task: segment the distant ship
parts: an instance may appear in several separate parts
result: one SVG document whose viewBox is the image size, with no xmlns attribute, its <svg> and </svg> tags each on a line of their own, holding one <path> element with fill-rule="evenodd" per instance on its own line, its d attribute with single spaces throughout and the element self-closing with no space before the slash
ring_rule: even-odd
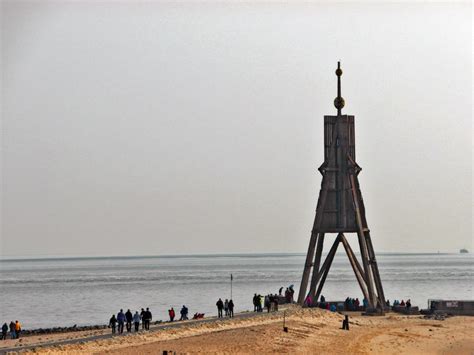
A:
<svg viewBox="0 0 474 355">
<path fill-rule="evenodd" d="M 460 249 L 460 253 L 469 253 L 469 251 L 468 250 L 463 248 L 464 249 Z"/>
</svg>

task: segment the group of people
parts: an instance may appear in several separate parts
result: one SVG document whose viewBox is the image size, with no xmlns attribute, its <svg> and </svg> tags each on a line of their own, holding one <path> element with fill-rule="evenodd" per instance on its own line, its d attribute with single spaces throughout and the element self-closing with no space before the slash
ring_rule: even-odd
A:
<svg viewBox="0 0 474 355">
<path fill-rule="evenodd" d="M 234 315 L 234 304 L 232 299 L 228 300 L 229 299 L 225 299 L 224 303 L 220 297 L 216 303 L 216 304 L 218 311 L 218 318 L 222 318 L 223 316 L 223 311 L 225 312 L 225 316 L 227 317 L 231 317 L 231 319 Z"/>
<path fill-rule="evenodd" d="M 20 322 L 17 320 L 15 322 L 11 321 L 9 325 L 5 322 L 2 327 L 2 340 L 6 340 L 8 332 L 10 332 L 10 335 L 11 339 L 18 339 L 22 330 Z"/>
<path fill-rule="evenodd" d="M 291 285 L 290 286 L 286 288 L 284 295 L 287 304 L 288 303 L 293 303 L 294 299 L 294 292 L 295 292 L 293 288 L 295 286 Z M 282 296 L 282 292 L 283 288 L 282 286 L 279 290 L 279 296 Z"/>
<path fill-rule="evenodd" d="M 264 297 L 259 294 L 254 294 L 253 298 L 254 312 L 263 312 L 263 307 L 267 308 L 267 312 L 273 311 L 277 311 L 278 309 L 279 300 L 279 296 L 275 294 L 271 294 L 264 296 Z"/>
<path fill-rule="evenodd" d="M 264 301 L 265 309 L 266 307 L 268 313 L 272 311 L 278 311 L 279 300 L 279 296 L 275 294 L 270 294 L 266 296 L 265 295 Z"/>
<path fill-rule="evenodd" d="M 393 305 L 393 306 L 397 306 L 406 307 L 408 309 L 412 308 L 411 307 L 411 299 L 409 299 L 405 302 L 402 298 L 401 302 L 398 300 L 394 300 Z M 387 300 L 387 306 L 390 307 L 390 302 L 391 301 Z"/>
<path fill-rule="evenodd" d="M 138 332 L 140 328 L 140 322 L 142 325 L 142 330 L 149 330 L 151 319 L 152 321 L 152 314 L 149 308 L 144 309 L 142 308 L 139 314 L 137 310 L 133 315 L 129 308 L 125 314 L 121 308 L 117 315 L 118 316 L 112 315 L 109 321 L 109 326 L 112 330 L 112 334 L 114 334 L 118 331 L 119 334 L 122 334 L 124 330 L 125 325 L 127 332 L 132 332 L 132 323 L 134 326 L 135 332 Z"/>
<path fill-rule="evenodd" d="M 358 298 L 353 298 L 347 297 L 344 303 L 344 309 L 350 311 L 358 311 L 360 306 L 360 302 Z"/>
<path fill-rule="evenodd" d="M 132 332 L 132 327 L 137 333 L 140 329 L 140 323 L 142 330 L 149 330 L 152 319 L 152 314 L 149 308 L 144 309 L 142 308 L 140 313 L 137 311 L 133 314 L 129 308 L 125 313 L 121 308 L 117 315 L 112 315 L 109 321 L 109 326 L 111 329 L 113 334 L 117 333 L 122 334 L 125 328 L 127 332 Z M 188 320 L 188 309 L 184 304 L 180 312 L 181 316 L 179 320 Z M 174 322 L 176 315 L 175 311 L 173 307 L 168 310 L 169 320 L 170 322 Z M 196 319 L 203 318 L 204 314 L 202 313 L 198 313 L 193 317 Z M 233 302 L 232 304 L 232 317 L 233 315 Z"/>
<path fill-rule="evenodd" d="M 262 312 L 263 310 L 263 296 L 262 296 L 259 294 L 254 294 L 253 298 L 254 312 Z"/>
</svg>

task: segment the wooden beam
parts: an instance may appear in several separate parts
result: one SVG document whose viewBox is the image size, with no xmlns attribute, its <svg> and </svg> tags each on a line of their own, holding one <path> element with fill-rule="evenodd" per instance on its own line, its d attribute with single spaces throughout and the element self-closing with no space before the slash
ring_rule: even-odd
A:
<svg viewBox="0 0 474 355">
<path fill-rule="evenodd" d="M 370 233 L 366 231 L 366 241 L 370 259 L 371 257 L 371 264 L 372 270 L 374 277 L 375 284 L 377 291 L 378 299 L 382 310 L 386 307 L 385 302 L 385 298 L 381 280 L 376 259 L 375 254 L 371 240 Z"/>
<path fill-rule="evenodd" d="M 315 283 L 317 285 L 327 267 L 332 261 L 330 257 L 331 255 L 332 254 L 336 252 L 340 239 L 337 237 L 334 242 L 322 266 L 317 274 Z M 314 299 L 315 295 L 315 293 L 309 295 Z"/>
<path fill-rule="evenodd" d="M 315 257 L 313 266 L 313 270 L 309 294 L 311 295 L 315 294 L 317 283 L 317 278 L 320 268 L 324 239 L 324 233 L 319 233 L 317 244 Z"/>
<path fill-rule="evenodd" d="M 355 255 L 352 250 L 348 242 L 343 234 L 342 233 L 341 241 L 345 249 L 349 259 L 351 265 L 353 269 L 358 282 L 364 296 L 364 297 L 368 299 L 369 297 L 367 289 L 365 280 L 363 276 L 363 271 L 360 265 L 357 260 Z"/>
<path fill-rule="evenodd" d="M 314 253 L 317 235 L 318 234 L 313 231 L 311 235 L 310 241 L 307 254 L 306 261 L 304 267 L 303 275 L 300 287 L 298 298 L 298 304 L 303 305 L 305 299 L 308 282 L 312 264 L 311 265 Z"/>
<path fill-rule="evenodd" d="M 341 237 L 342 233 L 339 233 L 329 253 L 323 266 L 324 270 L 324 273 L 322 277 L 315 295 L 314 294 L 313 300 L 317 301 L 320 295 L 326 279 L 328 274 L 339 244 L 341 240 Z"/>
<path fill-rule="evenodd" d="M 365 227 L 362 222 L 362 218 L 359 205 L 359 200 L 356 188 L 354 175 L 350 173 L 350 181 L 352 196 L 354 204 L 356 215 L 356 220 L 358 228 L 358 236 L 361 254 L 363 264 L 365 273 L 365 278 L 368 290 L 369 297 L 368 300 L 370 307 L 376 307 L 376 299 L 374 291 L 374 286 L 371 269 L 369 265 L 369 261 L 367 247 L 365 237 L 363 230 Z"/>
</svg>

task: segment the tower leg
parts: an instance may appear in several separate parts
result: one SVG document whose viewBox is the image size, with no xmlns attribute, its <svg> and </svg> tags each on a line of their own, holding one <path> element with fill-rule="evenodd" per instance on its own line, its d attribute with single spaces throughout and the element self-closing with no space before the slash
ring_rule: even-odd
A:
<svg viewBox="0 0 474 355">
<path fill-rule="evenodd" d="M 370 268 L 369 261 L 367 246 L 364 233 L 364 227 L 362 222 L 362 218 L 360 210 L 358 196 L 356 190 L 354 175 L 350 175 L 350 182 L 352 195 L 355 208 L 357 225 L 358 227 L 358 237 L 361 255 L 365 273 L 365 278 L 367 285 L 369 297 L 368 300 L 370 307 L 375 307 L 377 303 L 376 296 L 375 296 L 373 280 L 372 276 L 372 272 Z"/>
<path fill-rule="evenodd" d="M 338 235 L 335 240 L 321 268 L 317 274 L 316 276 L 315 283 L 317 286 L 319 281 L 332 262 L 332 258 L 336 252 L 340 239 Z M 317 293 L 310 293 L 310 295 L 313 299 L 314 301 L 316 294 Z"/>
<path fill-rule="evenodd" d="M 309 245 L 305 264 L 304 268 L 303 275 L 299 291 L 298 300 L 298 304 L 303 305 L 305 299 L 307 288 L 310 273 L 312 264 L 312 261 L 314 253 L 317 235 L 318 233 L 312 232 Z"/>
<path fill-rule="evenodd" d="M 374 277 L 375 285 L 377 290 L 378 300 L 380 304 L 382 311 L 385 307 L 385 298 L 381 280 L 376 259 L 375 254 L 371 240 L 370 233 L 366 231 L 366 242 L 371 263 L 372 272 Z"/>
<path fill-rule="evenodd" d="M 324 271 L 324 273 L 322 277 L 317 290 L 313 298 L 313 300 L 318 300 L 328 274 L 339 244 L 341 240 L 342 233 L 339 233 L 332 247 L 327 256 L 320 273 L 317 274 L 319 274 Z"/>
<path fill-rule="evenodd" d="M 310 295 L 314 295 L 316 290 L 318 273 L 319 273 L 323 247 L 324 239 L 324 233 L 319 233 L 318 239 L 317 241 L 316 252 L 313 266 L 313 270 L 309 293 Z"/>
<path fill-rule="evenodd" d="M 353 269 L 358 282 L 363 294 L 365 298 L 369 299 L 369 297 L 364 276 L 363 278 L 364 273 L 362 268 L 358 262 L 356 257 L 344 235 L 342 235 L 341 241 L 345 249 L 349 259 L 351 265 Z"/>
</svg>

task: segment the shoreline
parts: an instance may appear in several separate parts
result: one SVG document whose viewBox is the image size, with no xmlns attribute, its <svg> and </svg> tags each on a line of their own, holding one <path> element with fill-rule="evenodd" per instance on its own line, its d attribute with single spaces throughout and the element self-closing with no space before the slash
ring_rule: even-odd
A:
<svg viewBox="0 0 474 355">
<path fill-rule="evenodd" d="M 280 307 L 280 310 L 276 312 L 255 312 L 247 311 L 236 313 L 233 318 L 225 317 L 220 319 L 216 316 L 212 316 L 202 319 L 191 319 L 184 321 L 180 321 L 176 320 L 172 322 L 166 321 L 156 321 L 151 324 L 149 331 L 140 330 L 139 332 L 125 332 L 122 334 L 112 334 L 110 329 L 107 325 L 95 326 L 85 326 L 83 330 L 78 327 L 74 330 L 61 332 L 31 333 L 35 330 L 30 330 L 28 335 L 12 340 L 7 337 L 7 341 L 0 341 L 0 354 L 30 350 L 38 350 L 65 345 L 108 339 L 115 339 L 152 334 L 161 330 L 166 330 L 175 328 L 192 327 L 199 326 L 203 324 L 217 322 L 224 322 L 239 319 L 266 317 L 278 315 L 282 316 L 286 309 L 285 307 Z M 15 346 L 8 346 L 10 342 Z M 73 329 L 73 327 L 68 327 L 68 329 Z M 41 336 L 45 336 L 44 340 Z"/>
<path fill-rule="evenodd" d="M 108 329 L 70 333 L 51 334 L 47 337 L 32 336 L 24 338 L 23 346 L 8 347 L 1 341 L 0 353 L 32 353 L 51 354 L 80 353 L 155 354 L 165 350 L 180 353 L 208 352 L 213 353 L 277 353 L 300 352 L 376 354 L 397 354 L 401 352 L 413 354 L 442 353 L 471 354 L 474 350 L 474 317 L 456 316 L 443 320 L 425 319 L 421 316 L 410 316 L 388 313 L 384 316 L 370 317 L 350 313 L 350 331 L 340 329 L 344 315 L 315 308 L 304 308 L 292 305 L 275 312 L 267 313 L 241 312 L 232 318 L 219 319 L 211 317 L 200 320 L 193 320 L 153 325 L 150 331 L 144 331 L 112 335 Z M 283 331 L 283 317 L 286 313 L 286 325 L 289 329 L 288 333 Z"/>
</svg>

